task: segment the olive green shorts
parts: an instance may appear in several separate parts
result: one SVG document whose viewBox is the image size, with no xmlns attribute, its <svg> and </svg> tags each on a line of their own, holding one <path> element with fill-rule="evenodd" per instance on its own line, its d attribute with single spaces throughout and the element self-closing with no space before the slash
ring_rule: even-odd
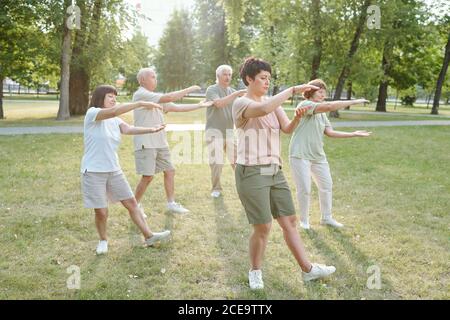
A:
<svg viewBox="0 0 450 320">
<path fill-rule="evenodd" d="M 290 189 L 285 178 L 280 166 L 275 164 L 265 165 L 245 166 L 237 163 L 235 173 L 236 185 L 238 194 L 245 211 L 250 224 L 266 224 L 271 222 L 273 218 L 295 215 L 295 209 Z"/>
</svg>

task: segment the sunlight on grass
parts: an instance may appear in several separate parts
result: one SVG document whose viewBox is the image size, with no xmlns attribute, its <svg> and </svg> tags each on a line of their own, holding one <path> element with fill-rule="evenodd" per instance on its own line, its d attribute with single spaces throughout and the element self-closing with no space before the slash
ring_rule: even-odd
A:
<svg viewBox="0 0 450 320">
<path fill-rule="evenodd" d="M 82 135 L 32 135 L 0 137 L 0 153 L 2 160 L 0 171 L 0 244 L 0 299 L 218 299 L 395 299 L 449 299 L 449 237 L 450 177 L 445 172 L 445 164 L 450 162 L 450 144 L 448 127 L 405 127 L 399 128 L 372 128 L 374 135 L 369 139 L 325 140 L 326 148 L 334 180 L 334 215 L 347 226 L 341 230 L 332 230 L 319 225 L 317 191 L 313 192 L 311 214 L 312 232 L 300 231 L 312 261 L 336 265 L 338 271 L 326 280 L 303 284 L 298 266 L 285 245 L 280 227 L 274 224 L 265 256 L 264 271 L 265 291 L 251 292 L 247 283 L 249 226 L 236 192 L 231 167 L 225 166 L 223 174 L 224 197 L 217 200 L 210 199 L 210 177 L 208 164 L 177 165 L 176 184 L 177 200 L 191 210 L 190 214 L 179 216 L 166 214 L 162 176 L 158 175 L 152 183 L 143 201 L 150 227 L 156 231 L 168 228 L 174 233 L 172 239 L 156 248 L 143 248 L 140 235 L 123 208 L 118 205 L 111 205 L 109 223 L 110 251 L 107 256 L 96 257 L 94 253 L 97 240 L 92 211 L 83 208 L 80 192 L 79 166 L 82 154 Z M 132 187 L 136 186 L 139 177 L 135 174 L 131 137 L 124 137 L 119 154 L 121 165 Z M 374 290 L 367 289 L 367 268 L 375 264 L 381 268 L 382 289 Z M 81 290 L 67 290 L 67 269 L 71 264 L 81 267 Z M 283 137 L 284 173 L 293 187 L 287 156 L 288 136 Z"/>
</svg>

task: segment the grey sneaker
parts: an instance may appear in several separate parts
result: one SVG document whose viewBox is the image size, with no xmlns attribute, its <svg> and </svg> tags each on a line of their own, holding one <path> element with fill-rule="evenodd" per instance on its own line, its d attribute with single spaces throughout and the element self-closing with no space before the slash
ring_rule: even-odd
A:
<svg viewBox="0 0 450 320">
<path fill-rule="evenodd" d="M 96 253 L 97 255 L 106 254 L 108 251 L 108 242 L 105 240 L 100 240 L 98 244 L 96 249 Z"/>
<path fill-rule="evenodd" d="M 171 233 L 169 230 L 164 231 L 159 233 L 153 233 L 153 236 L 145 240 L 146 245 L 149 246 L 153 246 L 156 242 L 164 240 L 168 238 L 170 238 L 169 237 Z"/>
<path fill-rule="evenodd" d="M 215 198 L 219 198 L 221 196 L 221 192 L 216 190 L 215 190 L 211 192 L 211 197 Z"/>
<path fill-rule="evenodd" d="M 170 211 L 175 212 L 173 213 L 184 214 L 190 212 L 189 210 L 183 207 L 180 203 L 173 202 L 171 203 L 167 203 L 167 209 Z"/>
<path fill-rule="evenodd" d="M 305 282 L 309 281 L 328 276 L 336 271 L 336 268 L 333 266 L 328 266 L 320 264 L 314 263 L 312 263 L 312 267 L 310 271 L 311 272 L 302 272 L 302 277 Z"/>
<path fill-rule="evenodd" d="M 251 290 L 257 290 L 262 289 L 264 288 L 264 284 L 262 278 L 262 271 L 260 270 L 250 270 L 249 273 L 249 285 Z"/>
<path fill-rule="evenodd" d="M 337 228 L 342 228 L 344 225 L 338 222 L 332 218 L 330 217 L 331 218 L 321 219 L 321 220 L 320 224 L 324 225 L 328 225 Z"/>
<path fill-rule="evenodd" d="M 300 221 L 299 224 L 300 227 L 305 230 L 310 230 L 310 226 L 309 222 Z"/>
</svg>

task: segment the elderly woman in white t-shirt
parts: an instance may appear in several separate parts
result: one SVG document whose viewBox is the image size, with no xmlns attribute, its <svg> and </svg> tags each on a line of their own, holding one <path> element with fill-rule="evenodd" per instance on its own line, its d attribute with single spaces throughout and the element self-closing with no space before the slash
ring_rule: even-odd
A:
<svg viewBox="0 0 450 320">
<path fill-rule="evenodd" d="M 155 233 L 151 231 L 143 217 L 132 191 L 121 169 L 118 159 L 117 151 L 121 138 L 121 134 L 134 135 L 155 133 L 165 128 L 164 124 L 150 128 L 132 127 L 117 116 L 138 108 L 162 108 L 157 104 L 150 102 L 139 102 L 116 105 L 117 90 L 113 87 L 108 85 L 100 85 L 94 91 L 84 121 L 84 154 L 81 166 L 81 177 L 82 191 L 85 207 L 94 209 L 96 226 L 100 239 L 96 250 L 97 254 L 103 254 L 108 251 L 107 234 L 106 229 L 108 213 L 108 199 L 112 202 L 120 201 L 125 208 L 129 211 L 130 217 L 144 235 L 146 245 L 151 246 L 156 242 L 170 237 L 170 231 L 166 230 L 160 233 Z"/>
</svg>

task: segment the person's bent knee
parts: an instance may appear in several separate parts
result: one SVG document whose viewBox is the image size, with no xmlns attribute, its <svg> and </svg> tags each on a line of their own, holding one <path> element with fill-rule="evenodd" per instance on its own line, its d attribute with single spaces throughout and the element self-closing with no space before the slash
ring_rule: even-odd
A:
<svg viewBox="0 0 450 320">
<path fill-rule="evenodd" d="M 285 216 L 285 222 L 282 226 L 283 229 L 296 229 L 297 219 L 296 215 L 293 215 L 289 216 Z"/>
<path fill-rule="evenodd" d="M 154 176 L 148 176 L 144 175 L 143 174 L 142 179 L 143 182 L 148 184 L 152 181 Z"/>
<path fill-rule="evenodd" d="M 271 224 L 257 224 L 259 225 L 254 225 L 254 233 L 258 235 L 259 236 L 268 236 L 270 232 L 271 228 Z"/>
<path fill-rule="evenodd" d="M 138 205 L 137 201 L 135 197 L 130 198 L 125 200 L 122 200 L 122 203 L 130 212 L 135 211 L 138 209 Z"/>
<path fill-rule="evenodd" d="M 97 218 L 104 219 L 106 219 L 108 217 L 108 213 L 106 209 L 94 209 L 95 214 Z"/>
<path fill-rule="evenodd" d="M 175 169 L 172 169 L 164 171 L 164 175 L 166 176 L 175 175 Z"/>
</svg>

